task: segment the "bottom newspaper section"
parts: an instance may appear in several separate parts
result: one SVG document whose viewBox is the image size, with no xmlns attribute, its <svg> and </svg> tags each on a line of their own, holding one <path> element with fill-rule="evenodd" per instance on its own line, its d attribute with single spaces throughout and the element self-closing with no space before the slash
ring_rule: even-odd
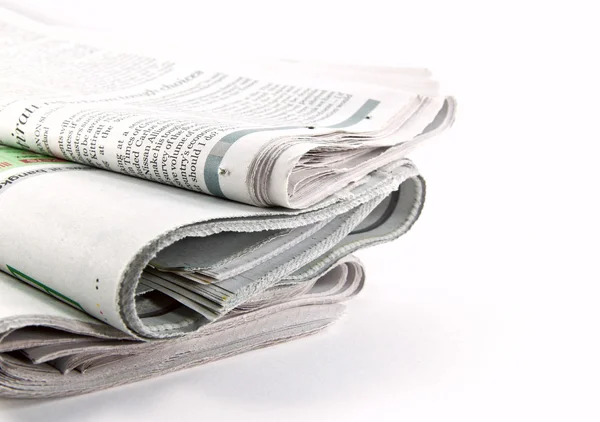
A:
<svg viewBox="0 0 600 422">
<path fill-rule="evenodd" d="M 139 380 L 315 333 L 334 322 L 343 312 L 342 302 L 356 295 L 364 284 L 364 272 L 360 262 L 350 254 L 361 248 L 392 240 L 407 232 L 419 216 L 425 196 L 425 184 L 410 161 L 400 160 L 370 174 L 364 181 L 339 191 L 335 197 L 304 210 L 261 209 L 100 170 L 81 171 L 80 166 L 61 162 L 32 162 L 25 171 L 18 162 L 30 159 L 13 153 L 11 166 L 0 172 L 0 180 L 14 181 L 1 190 L 0 221 L 3 235 L 0 242 L 0 328 L 0 396 L 39 397 L 74 395 Z"/>
<path fill-rule="evenodd" d="M 32 291 L 30 287 L 15 283 L 7 276 L 0 274 L 0 288 L 3 293 L 1 303 L 9 296 L 12 302 L 20 302 L 21 307 L 29 306 L 31 313 L 7 319 L 0 324 L 0 396 L 29 398 L 74 395 L 140 380 L 298 338 L 318 332 L 332 323 L 342 314 L 344 307 L 341 303 L 357 294 L 363 286 L 364 278 L 363 268 L 355 258 L 349 257 L 331 267 L 325 275 L 298 283 L 282 283 L 265 291 L 244 307 L 219 321 L 201 328 L 195 333 L 174 339 L 146 342 L 137 340 L 68 307 L 59 303 L 53 304 L 52 315 L 42 312 L 49 305 L 43 293 Z"/>
</svg>

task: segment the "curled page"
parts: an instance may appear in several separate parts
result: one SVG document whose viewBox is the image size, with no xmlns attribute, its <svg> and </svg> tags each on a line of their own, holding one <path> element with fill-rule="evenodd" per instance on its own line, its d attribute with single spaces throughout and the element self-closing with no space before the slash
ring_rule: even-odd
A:
<svg viewBox="0 0 600 422">
<path fill-rule="evenodd" d="M 425 197 L 425 182 L 406 155 L 416 145 L 447 128 L 454 120 L 455 100 L 440 94 L 428 70 L 412 68 L 375 68 L 277 60 L 199 65 L 146 56 L 71 31 L 43 25 L 0 9 L 0 315 L 0 397 L 50 397 L 81 394 L 150 377 L 320 332 L 343 314 L 343 301 L 355 296 L 365 283 L 365 269 L 351 254 L 364 247 L 391 241 L 408 232 L 420 215 Z"/>
<path fill-rule="evenodd" d="M 345 308 L 341 303 L 357 294 L 364 284 L 363 267 L 355 258 L 350 257 L 336 263 L 323 275 L 300 282 L 288 280 L 269 289 L 227 318 L 201 328 L 193 334 L 175 339 L 146 342 L 133 338 L 62 303 L 49 303 L 44 294 L 24 284 L 14 283 L 7 275 L 0 275 L 0 396 L 23 398 L 53 397 L 80 394 L 144 379 L 302 337 L 319 332 L 339 318 Z"/>
<path fill-rule="evenodd" d="M 10 164 L 0 169 L 0 268 L 17 279 L 32 285 L 122 331 L 141 338 L 167 338 L 190 332 L 220 318 L 293 274 L 299 280 L 314 277 L 327 270 L 333 262 L 361 247 L 397 237 L 408 230 L 417 218 L 423 203 L 424 185 L 410 161 L 399 161 L 371 174 L 364 183 L 339 192 L 336 201 L 299 211 L 271 208 L 258 208 L 71 163 L 60 162 L 16 149 L 0 146 L 0 161 Z"/>
<path fill-rule="evenodd" d="M 37 397 L 76 394 L 144 378 L 317 332 L 335 320 L 343 309 L 337 303 L 355 295 L 363 284 L 364 272 L 359 262 L 347 255 L 360 248 L 395 239 L 411 227 L 420 214 L 424 197 L 424 184 L 412 163 L 403 159 L 369 175 L 365 182 L 340 191 L 336 200 L 303 210 L 262 209 L 63 161 L 12 148 L 0 147 L 0 267 L 4 272 L 0 278 L 0 396 Z"/>
<path fill-rule="evenodd" d="M 0 143 L 177 187 L 256 205 L 303 209 L 330 198 L 339 190 L 353 183 L 361 183 L 368 174 L 406 156 L 408 151 L 424 140 L 448 127 L 454 120 L 455 100 L 438 94 L 437 85 L 425 70 L 307 65 L 286 61 L 257 64 L 222 65 L 223 69 L 169 61 L 107 47 L 70 31 L 58 30 L 4 11 L 0 16 L 0 131 Z"/>
</svg>

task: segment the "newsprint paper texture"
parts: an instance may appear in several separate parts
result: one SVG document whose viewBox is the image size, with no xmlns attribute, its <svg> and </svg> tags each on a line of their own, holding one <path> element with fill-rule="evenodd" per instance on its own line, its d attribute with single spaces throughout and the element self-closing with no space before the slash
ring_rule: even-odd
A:
<svg viewBox="0 0 600 422">
<path fill-rule="evenodd" d="M 0 265 L 0 395 L 21 398 L 75 395 L 147 378 L 319 332 L 339 318 L 344 310 L 343 302 L 355 296 L 365 284 L 365 268 L 351 253 L 361 248 L 396 239 L 410 229 L 421 212 L 425 195 L 424 181 L 406 154 L 425 140 L 449 127 L 455 118 L 455 99 L 441 95 L 428 70 L 415 68 L 376 68 L 278 60 L 225 62 L 200 65 L 144 56 L 85 34 L 41 24 L 2 9 L 0 19 Z"/>
</svg>

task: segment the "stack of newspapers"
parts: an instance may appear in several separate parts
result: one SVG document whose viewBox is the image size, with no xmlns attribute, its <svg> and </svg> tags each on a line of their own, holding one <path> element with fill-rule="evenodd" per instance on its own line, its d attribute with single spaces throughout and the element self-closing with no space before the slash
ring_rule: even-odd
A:
<svg viewBox="0 0 600 422">
<path fill-rule="evenodd" d="M 455 99 L 440 94 L 427 69 L 329 65 L 280 60 L 215 65 L 184 64 L 136 53 L 69 30 L 44 25 L 7 11 L 0 11 L 0 317 L 0 396 L 24 398 L 75 395 L 140 380 L 320 332 L 341 316 L 345 302 L 359 293 L 365 282 L 365 268 L 351 253 L 361 248 L 394 240 L 412 228 L 424 204 L 425 185 L 414 164 L 405 157 L 415 146 L 451 126 L 455 112 Z"/>
</svg>

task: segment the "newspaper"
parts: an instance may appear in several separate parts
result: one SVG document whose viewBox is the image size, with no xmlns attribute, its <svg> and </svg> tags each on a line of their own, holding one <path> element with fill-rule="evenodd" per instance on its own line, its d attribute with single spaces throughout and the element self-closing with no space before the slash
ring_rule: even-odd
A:
<svg viewBox="0 0 600 422">
<path fill-rule="evenodd" d="M 437 94 L 437 87 L 426 70 L 349 67 L 286 61 L 223 63 L 219 71 L 107 48 L 98 41 L 63 29 L 48 27 L 7 11 L 0 12 L 0 192 L 0 377 L 0 396 L 43 397 L 80 394 L 157 375 L 318 332 L 342 314 L 341 302 L 358 294 L 364 283 L 364 268 L 351 254 L 361 248 L 396 239 L 412 227 L 424 205 L 425 185 L 415 166 L 405 156 L 409 149 L 453 123 L 455 100 Z"/>
<path fill-rule="evenodd" d="M 302 65 L 285 62 L 268 66 L 236 65 L 234 71 L 204 68 L 107 48 L 68 31 L 58 31 L 11 14 L 0 21 L 0 43 L 3 59 L 0 69 L 0 138 L 4 144 L 80 163 L 255 205 L 305 208 L 332 196 L 338 189 L 360 180 L 374 170 L 401 158 L 418 143 L 448 127 L 453 120 L 455 106 L 453 98 L 438 95 L 427 71 L 379 69 L 380 75 L 362 68 L 340 71 L 339 67 L 314 66 L 312 72 Z"/>
<path fill-rule="evenodd" d="M 316 333 L 327 327 L 342 315 L 344 307 L 339 303 L 355 295 L 362 288 L 364 277 L 360 263 L 351 257 L 339 263 L 323 276 L 317 279 L 308 280 L 300 286 L 283 286 L 265 299 L 274 303 L 270 306 L 260 306 L 207 326 L 190 335 L 166 341 L 140 342 L 61 303 L 49 303 L 43 293 L 30 290 L 27 286 L 15 284 L 0 273 L 0 288 L 4 292 L 0 299 L 0 316 L 10 315 L 11 323 L 0 325 L 0 353 L 1 358 L 0 395 L 21 398 L 47 397 L 80 394 L 151 377 Z"/>
</svg>

